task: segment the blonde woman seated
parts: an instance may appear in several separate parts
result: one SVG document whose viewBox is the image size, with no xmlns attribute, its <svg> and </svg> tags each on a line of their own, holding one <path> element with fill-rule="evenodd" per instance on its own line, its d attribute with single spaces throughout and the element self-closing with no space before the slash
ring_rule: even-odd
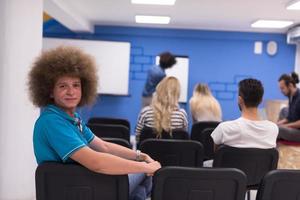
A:
<svg viewBox="0 0 300 200">
<path fill-rule="evenodd" d="M 222 121 L 222 113 L 221 108 L 219 103 L 216 99 L 212 94 L 209 88 L 206 84 L 197 84 L 194 89 L 193 95 L 189 101 L 193 122 L 206 121 Z"/>
<path fill-rule="evenodd" d="M 177 78 L 173 77 L 165 77 L 157 86 L 152 101 L 150 105 L 143 108 L 140 113 L 138 118 L 138 122 L 135 130 L 137 143 L 141 142 L 140 141 L 140 136 L 141 132 L 144 127 L 150 127 L 154 129 L 157 135 L 155 136 L 158 138 L 164 138 L 163 132 L 167 132 L 172 139 L 172 129 L 182 129 L 187 130 L 188 126 L 187 115 L 184 109 L 180 109 L 178 102 L 180 94 L 180 84 Z"/>
</svg>

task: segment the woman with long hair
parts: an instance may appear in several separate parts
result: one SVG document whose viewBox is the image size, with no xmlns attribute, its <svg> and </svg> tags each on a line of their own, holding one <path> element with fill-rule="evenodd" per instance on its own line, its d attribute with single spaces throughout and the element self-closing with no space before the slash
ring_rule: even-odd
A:
<svg viewBox="0 0 300 200">
<path fill-rule="evenodd" d="M 138 118 L 138 122 L 136 128 L 136 134 L 137 142 L 139 142 L 139 138 L 141 131 L 145 126 L 153 128 L 155 131 L 157 138 L 163 138 L 162 133 L 165 132 L 171 135 L 173 129 L 183 129 L 187 130 L 188 125 L 187 116 L 185 110 L 180 108 L 178 103 L 180 95 L 180 84 L 177 78 L 171 76 L 165 78 L 157 85 L 155 93 L 154 93 L 152 101 L 150 105 L 143 108 L 140 113 Z"/>
</svg>

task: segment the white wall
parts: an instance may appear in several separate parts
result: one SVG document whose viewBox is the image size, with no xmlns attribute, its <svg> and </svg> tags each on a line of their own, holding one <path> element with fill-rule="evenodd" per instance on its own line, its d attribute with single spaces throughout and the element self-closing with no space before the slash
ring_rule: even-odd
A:
<svg viewBox="0 0 300 200">
<path fill-rule="evenodd" d="M 299 74 L 300 74 L 300 44 L 297 44 L 296 52 L 295 59 L 295 72 Z M 289 73 L 288 71 L 287 73 Z"/>
<path fill-rule="evenodd" d="M 32 145 L 32 132 L 34 123 L 39 113 L 38 109 L 33 107 L 28 98 L 27 86 L 26 84 L 28 71 L 33 60 L 40 52 L 42 43 L 42 19 L 43 1 L 39 0 L 28 0 L 24 1 L 16 0 L 0 0 L 0 200 L 30 200 L 35 199 L 35 194 L 34 175 L 36 164 L 34 157 Z"/>
</svg>

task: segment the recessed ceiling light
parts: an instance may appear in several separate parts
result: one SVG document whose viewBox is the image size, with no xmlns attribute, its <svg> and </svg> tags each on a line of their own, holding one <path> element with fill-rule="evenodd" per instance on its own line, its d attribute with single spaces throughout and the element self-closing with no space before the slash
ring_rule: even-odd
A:
<svg viewBox="0 0 300 200">
<path fill-rule="evenodd" d="M 274 20 L 258 20 L 251 24 L 251 27 L 256 28 L 284 28 L 294 23 L 291 21 Z"/>
<path fill-rule="evenodd" d="M 286 9 L 291 10 L 300 10 L 300 1 L 298 0 L 297 1 L 293 1 L 287 5 L 289 6 L 286 7 Z"/>
<path fill-rule="evenodd" d="M 143 23 L 160 24 L 169 24 L 170 20 L 170 17 L 166 16 L 150 16 L 139 15 L 135 16 L 136 23 Z"/>
<path fill-rule="evenodd" d="M 145 4 L 160 5 L 174 5 L 176 0 L 131 0 L 131 3 L 134 4 Z"/>
</svg>

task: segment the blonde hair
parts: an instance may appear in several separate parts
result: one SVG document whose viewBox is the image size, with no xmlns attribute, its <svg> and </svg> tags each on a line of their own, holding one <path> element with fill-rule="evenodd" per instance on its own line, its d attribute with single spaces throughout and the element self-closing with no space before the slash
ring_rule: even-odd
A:
<svg viewBox="0 0 300 200">
<path fill-rule="evenodd" d="M 180 94 L 180 84 L 177 78 L 170 76 L 171 77 L 166 77 L 158 84 L 156 88 L 156 92 L 154 93 L 151 105 L 154 111 L 154 128 L 156 129 L 157 133 L 157 137 L 160 138 L 163 131 L 166 131 L 171 133 L 171 115 L 174 110 L 178 109 L 178 102 Z"/>
<path fill-rule="evenodd" d="M 196 121 L 221 121 L 222 119 L 222 113 L 221 108 L 219 103 L 212 94 L 207 84 L 197 84 L 194 89 L 193 95 L 189 102 L 193 120 Z"/>
</svg>

